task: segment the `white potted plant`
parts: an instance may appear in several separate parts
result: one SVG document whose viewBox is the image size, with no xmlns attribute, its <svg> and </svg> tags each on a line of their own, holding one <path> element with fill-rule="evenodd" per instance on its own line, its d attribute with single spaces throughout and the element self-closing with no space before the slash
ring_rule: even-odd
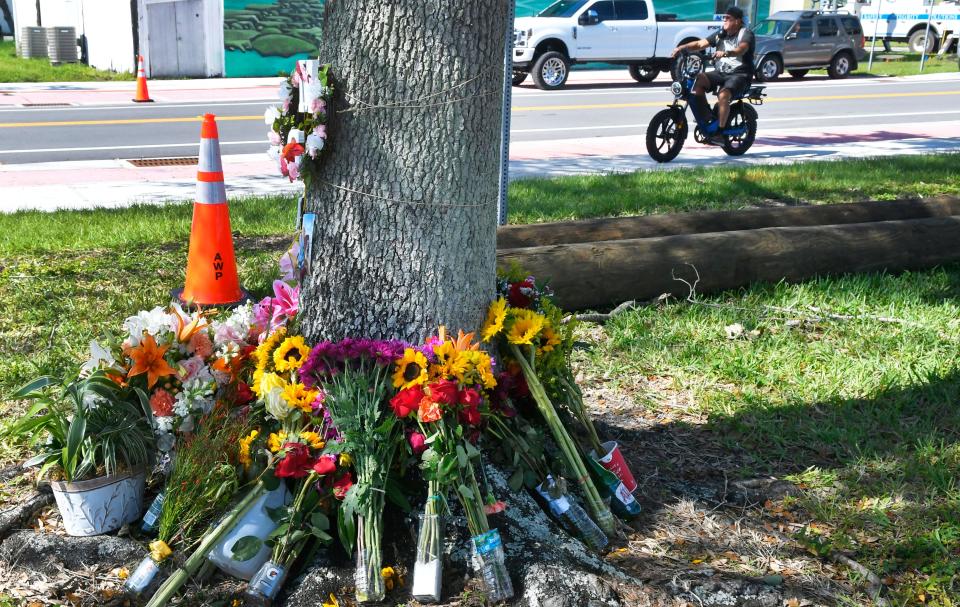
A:
<svg viewBox="0 0 960 607">
<path fill-rule="evenodd" d="M 141 515 L 146 471 L 155 451 L 155 439 L 150 422 L 152 415 L 148 399 L 141 389 L 118 385 L 101 370 L 85 378 L 59 384 L 48 377 L 42 377 L 21 388 L 13 397 L 36 401 L 24 416 L 8 430 L 8 434 L 28 438 L 39 453 L 23 465 L 41 466 L 37 478 L 49 478 L 67 533 L 76 536 L 91 536 L 109 532 L 138 519 Z"/>
</svg>

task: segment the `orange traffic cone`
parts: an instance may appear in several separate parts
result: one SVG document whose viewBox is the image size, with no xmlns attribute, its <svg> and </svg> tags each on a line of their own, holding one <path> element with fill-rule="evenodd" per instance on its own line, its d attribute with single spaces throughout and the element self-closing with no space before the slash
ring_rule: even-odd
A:
<svg viewBox="0 0 960 607">
<path fill-rule="evenodd" d="M 149 97 L 143 59 L 142 55 L 138 55 L 137 89 L 136 96 L 133 100 L 135 102 L 154 102 Z"/>
<path fill-rule="evenodd" d="M 203 118 L 197 180 L 197 195 L 194 208 L 184 290 L 174 293 L 181 302 L 200 306 L 237 304 L 249 298 L 239 285 L 219 145 L 217 125 L 213 114 L 206 114 Z"/>
</svg>

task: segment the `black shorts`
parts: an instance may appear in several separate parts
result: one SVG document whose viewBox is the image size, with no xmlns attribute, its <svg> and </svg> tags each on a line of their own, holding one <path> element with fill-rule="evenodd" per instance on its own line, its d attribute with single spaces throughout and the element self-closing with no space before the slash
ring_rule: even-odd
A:
<svg viewBox="0 0 960 607">
<path fill-rule="evenodd" d="M 716 71 L 706 73 L 711 89 L 717 89 L 718 91 L 722 89 L 727 89 L 735 94 L 744 91 L 750 83 L 751 79 L 749 74 L 739 73 L 724 74 Z"/>
</svg>

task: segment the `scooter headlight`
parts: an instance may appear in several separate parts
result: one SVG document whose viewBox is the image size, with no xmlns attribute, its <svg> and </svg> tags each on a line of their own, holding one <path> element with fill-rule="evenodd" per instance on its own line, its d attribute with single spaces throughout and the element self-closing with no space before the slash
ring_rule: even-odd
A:
<svg viewBox="0 0 960 607">
<path fill-rule="evenodd" d="M 671 91 L 674 96 L 678 98 L 682 95 L 683 91 L 683 85 L 679 82 L 673 82 L 671 86 Z"/>
</svg>

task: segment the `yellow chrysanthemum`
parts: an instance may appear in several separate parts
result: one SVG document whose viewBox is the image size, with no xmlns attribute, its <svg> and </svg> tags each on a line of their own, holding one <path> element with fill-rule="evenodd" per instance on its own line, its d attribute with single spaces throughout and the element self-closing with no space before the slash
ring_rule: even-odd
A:
<svg viewBox="0 0 960 607">
<path fill-rule="evenodd" d="M 440 377 L 444 377 L 450 374 L 449 363 L 456 358 L 457 352 L 455 346 L 452 341 L 446 340 L 439 344 L 434 346 L 433 349 L 437 362 L 436 364 L 430 365 L 429 371 L 430 379 L 435 379 Z"/>
<path fill-rule="evenodd" d="M 540 344 L 539 351 L 546 352 L 550 352 L 561 343 L 561 339 L 553 329 L 549 322 L 546 322 L 540 335 Z"/>
<path fill-rule="evenodd" d="M 340 467 L 348 467 L 353 464 L 353 460 L 351 454 L 344 452 L 339 453 L 339 458 L 338 462 Z"/>
<path fill-rule="evenodd" d="M 524 344 L 531 344 L 543 328 L 546 319 L 541 315 L 531 310 L 521 309 L 514 309 L 511 314 L 512 320 L 507 334 L 507 338 L 510 343 L 519 345 Z"/>
<path fill-rule="evenodd" d="M 396 369 L 392 377 L 394 387 L 401 389 L 406 389 L 413 386 L 425 383 L 428 379 L 427 366 L 427 359 L 423 353 L 412 348 L 406 348 L 402 357 L 395 362 Z"/>
<path fill-rule="evenodd" d="M 260 392 L 260 384 L 262 380 L 265 370 L 258 367 L 254 372 L 250 386 L 253 392 L 259 396 L 262 396 Z"/>
<path fill-rule="evenodd" d="M 456 357 L 449 361 L 447 365 L 447 371 L 448 375 L 455 377 L 459 382 L 464 383 L 467 374 L 472 367 L 476 352 L 474 351 L 458 352 Z"/>
<path fill-rule="evenodd" d="M 490 305 L 486 319 L 481 329 L 481 335 L 483 342 L 487 342 L 498 334 L 503 328 L 504 321 L 506 317 L 506 310 L 507 302 L 503 297 L 499 298 Z"/>
<path fill-rule="evenodd" d="M 251 453 L 251 445 L 259 434 L 259 430 L 252 430 L 250 434 L 239 441 L 239 460 L 246 470 L 249 468 L 252 462 Z"/>
<path fill-rule="evenodd" d="M 271 359 L 270 353 L 276 346 L 286 335 L 286 327 L 279 327 L 264 340 L 257 348 L 254 353 L 254 358 L 257 368 L 265 371 Z"/>
<path fill-rule="evenodd" d="M 287 441 L 287 433 L 281 430 L 280 432 L 270 434 L 267 441 L 267 448 L 273 453 L 279 452 Z"/>
<path fill-rule="evenodd" d="M 277 370 L 281 372 L 299 369 L 305 361 L 311 349 L 306 345 L 303 336 L 294 336 L 286 339 L 273 353 L 273 361 Z"/>
<path fill-rule="evenodd" d="M 299 409 L 305 413 L 312 413 L 312 404 L 318 395 L 318 391 L 308 389 L 301 383 L 294 383 L 286 386 L 283 391 L 282 396 L 287 403 L 289 407 Z"/>
<path fill-rule="evenodd" d="M 318 433 L 309 431 L 302 431 L 299 436 L 302 440 L 313 449 L 321 449 L 325 446 L 325 442 L 321 438 Z"/>
</svg>

